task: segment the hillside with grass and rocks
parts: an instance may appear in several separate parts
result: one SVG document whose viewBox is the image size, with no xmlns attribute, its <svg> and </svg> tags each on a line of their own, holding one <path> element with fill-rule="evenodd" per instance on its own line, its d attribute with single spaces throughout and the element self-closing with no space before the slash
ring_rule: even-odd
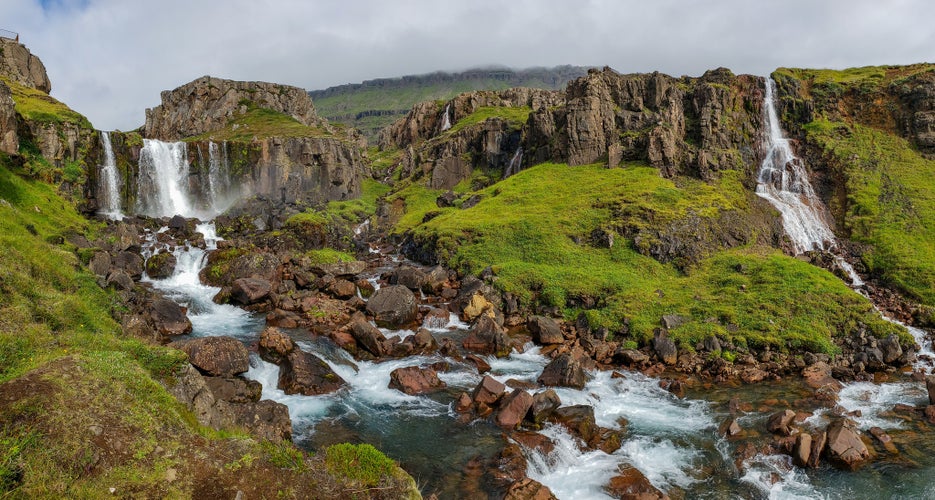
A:
<svg viewBox="0 0 935 500">
<path fill-rule="evenodd" d="M 233 81 L 206 76 L 164 92 L 136 131 L 101 131 L 52 96 L 41 62 L 20 44 L 4 39 L 0 61 L 0 216 L 5 250 L 0 256 L 0 490 L 11 497 L 400 498 L 689 498 L 710 494 L 760 499 L 778 487 L 813 497 L 869 486 L 893 493 L 892 473 L 912 495 L 925 492 L 935 465 L 935 382 L 931 333 L 935 329 L 933 104 L 935 67 L 926 64 L 833 70 L 779 69 L 766 78 L 713 69 L 697 77 L 620 73 L 610 68 L 470 73 L 375 81 L 314 92 L 274 83 Z"/>
</svg>

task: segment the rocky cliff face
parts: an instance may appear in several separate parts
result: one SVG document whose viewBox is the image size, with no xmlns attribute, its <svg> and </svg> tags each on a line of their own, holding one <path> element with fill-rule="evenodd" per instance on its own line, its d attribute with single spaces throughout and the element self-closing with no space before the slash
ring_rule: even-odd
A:
<svg viewBox="0 0 935 500">
<path fill-rule="evenodd" d="M 170 91 L 165 91 L 161 93 L 162 104 L 146 111 L 146 122 L 143 129 L 144 137 L 165 140 L 174 140 L 220 129 L 226 126 L 231 119 L 247 112 L 248 107 L 254 106 L 280 112 L 290 116 L 307 126 L 323 126 L 325 122 L 317 116 L 312 102 L 305 90 L 295 87 L 263 82 L 247 82 L 227 80 L 205 76 Z"/>
<path fill-rule="evenodd" d="M 0 38 L 0 74 L 15 82 L 48 94 L 52 87 L 44 66 L 40 59 L 29 51 L 23 44 L 6 38 Z"/>
<path fill-rule="evenodd" d="M 2 82 L 0 82 L 0 151 L 4 152 L 11 155 L 18 153 L 19 147 L 19 141 L 15 105 L 10 88 Z"/>
</svg>

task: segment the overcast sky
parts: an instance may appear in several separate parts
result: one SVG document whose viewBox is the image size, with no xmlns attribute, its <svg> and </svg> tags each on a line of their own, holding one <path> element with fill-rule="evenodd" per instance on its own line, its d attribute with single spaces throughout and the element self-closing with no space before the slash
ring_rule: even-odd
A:
<svg viewBox="0 0 935 500">
<path fill-rule="evenodd" d="M 440 0 L 158 0 L 1 0 L 0 27 L 20 33 L 21 41 L 44 62 L 53 85 L 52 95 L 89 117 L 96 128 L 131 130 L 143 124 L 145 108 L 159 104 L 159 91 L 172 89 L 205 74 L 231 79 L 271 81 L 315 89 L 370 79 L 497 64 L 516 67 L 560 65 L 609 66 L 624 73 L 656 70 L 673 75 L 699 75 L 706 69 L 725 66 L 737 73 L 767 74 L 778 66 L 843 68 L 852 66 L 935 62 L 935 2 L 928 0 L 707 0 L 566 0 L 461 0 L 456 2 Z"/>
</svg>

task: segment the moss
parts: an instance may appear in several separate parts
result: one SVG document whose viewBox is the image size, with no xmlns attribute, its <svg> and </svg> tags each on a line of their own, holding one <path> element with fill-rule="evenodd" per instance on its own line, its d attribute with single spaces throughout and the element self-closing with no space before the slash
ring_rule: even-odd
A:
<svg viewBox="0 0 935 500">
<path fill-rule="evenodd" d="M 84 129 L 92 129 L 93 127 L 86 117 L 72 110 L 67 106 L 43 92 L 11 81 L 5 77 L 0 76 L 0 80 L 11 89 L 16 111 L 27 120 L 39 123 L 50 123 L 54 124 L 69 123 Z"/>
<path fill-rule="evenodd" d="M 344 443 L 330 446 L 325 450 L 326 462 L 329 471 L 333 474 L 359 484 L 363 487 L 370 488 L 379 486 L 383 478 L 393 475 L 397 467 L 394 461 L 387 457 L 371 445 L 367 444 L 356 445 Z"/>
<path fill-rule="evenodd" d="M 319 264 L 331 264 L 341 262 L 351 262 L 356 261 L 355 257 L 345 252 L 329 248 L 324 248 L 320 249 L 307 251 L 304 255 L 308 258 L 310 265 Z"/>
<path fill-rule="evenodd" d="M 525 124 L 531 111 L 531 107 L 478 107 L 474 112 L 458 120 L 450 129 L 446 131 L 446 135 L 454 134 L 467 127 L 481 123 L 489 119 L 494 118 L 502 119 L 509 123 L 512 129 L 518 130 Z"/>
<path fill-rule="evenodd" d="M 250 106 L 246 113 L 233 117 L 224 128 L 185 139 L 187 141 L 220 141 L 245 142 L 272 137 L 292 138 L 299 137 L 328 137 L 333 136 L 326 130 L 321 128 L 307 126 L 287 114 L 265 108 Z"/>
<path fill-rule="evenodd" d="M 369 178 L 364 178 L 361 184 L 361 196 L 355 200 L 337 201 L 333 201 L 328 203 L 326 210 L 331 216 L 345 221 L 352 224 L 363 222 L 373 216 L 376 212 L 377 204 L 377 200 L 388 193 L 391 187 Z"/>
</svg>

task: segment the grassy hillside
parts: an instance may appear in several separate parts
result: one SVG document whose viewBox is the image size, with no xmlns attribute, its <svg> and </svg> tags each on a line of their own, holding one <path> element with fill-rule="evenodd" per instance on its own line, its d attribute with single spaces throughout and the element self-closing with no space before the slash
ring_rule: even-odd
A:
<svg viewBox="0 0 935 500">
<path fill-rule="evenodd" d="M 655 169 L 639 165 L 609 170 L 598 165 L 575 167 L 556 164 L 540 164 L 476 193 L 484 198 L 472 209 L 436 208 L 434 201 L 439 192 L 415 183 L 389 197 L 403 199 L 407 208 L 395 231 L 411 233 L 417 241 L 434 243 L 441 261 L 470 274 L 491 265 L 497 277 L 496 286 L 514 294 L 527 304 L 534 300 L 563 309 L 567 318 L 576 317 L 589 297 L 596 305 L 585 312 L 592 324 L 608 326 L 620 340 L 648 341 L 665 313 L 684 315 L 689 321 L 669 332 L 687 348 L 714 333 L 741 346 L 769 346 L 783 350 L 805 349 L 833 353 L 832 337 L 850 332 L 859 323 L 866 324 L 873 333 L 882 337 L 898 330 L 878 317 L 866 300 L 828 272 L 769 248 L 748 247 L 718 252 L 683 272 L 638 252 L 637 242 L 618 236 L 612 248 L 598 248 L 586 242 L 591 231 L 612 223 L 661 224 L 693 215 L 708 219 L 728 210 L 745 210 L 752 194 L 743 188 L 738 177 L 727 171 L 716 185 L 685 178 L 671 180 L 662 178 Z"/>
<path fill-rule="evenodd" d="M 488 70 L 473 70 L 454 74 L 442 73 L 366 81 L 360 84 L 347 85 L 309 92 L 320 115 L 335 123 L 340 123 L 360 129 L 368 138 L 373 139 L 381 129 L 407 113 L 414 104 L 428 100 L 448 100 L 461 93 L 477 90 L 501 90 L 514 87 L 529 87 L 555 90 L 562 89 L 569 80 L 586 74 L 586 68 L 567 66 L 522 70 L 494 69 Z"/>
</svg>

